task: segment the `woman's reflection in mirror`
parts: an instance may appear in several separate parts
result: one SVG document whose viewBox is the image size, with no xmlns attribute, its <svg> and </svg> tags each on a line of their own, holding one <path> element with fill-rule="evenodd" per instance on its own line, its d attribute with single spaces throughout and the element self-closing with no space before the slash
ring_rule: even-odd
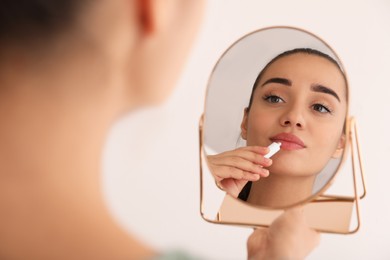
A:
<svg viewBox="0 0 390 260">
<path fill-rule="evenodd" d="M 316 176 L 324 168 L 331 158 L 338 158 L 342 156 L 345 143 L 345 121 L 348 103 L 346 78 L 339 64 L 331 57 L 317 50 L 306 48 L 298 48 L 281 53 L 270 61 L 261 71 L 258 75 L 253 86 L 248 106 L 244 110 L 241 126 L 241 138 L 246 141 L 246 146 L 230 151 L 208 156 L 208 162 L 211 170 L 219 186 L 230 194 L 252 204 L 270 207 L 282 207 L 295 204 L 308 198 L 312 195 L 313 185 Z M 263 158 L 268 151 L 267 146 L 274 142 L 282 142 L 281 151 L 270 159 Z"/>
</svg>

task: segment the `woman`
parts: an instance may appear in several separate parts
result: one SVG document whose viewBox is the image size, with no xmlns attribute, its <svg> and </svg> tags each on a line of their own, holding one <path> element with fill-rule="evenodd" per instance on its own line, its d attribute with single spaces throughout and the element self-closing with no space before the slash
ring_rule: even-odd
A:
<svg viewBox="0 0 390 260">
<path fill-rule="evenodd" d="M 160 103 L 168 96 L 178 76 L 198 25 L 202 5 L 200 1 L 104 0 L 97 1 L 67 0 L 5 0 L 0 3 L 0 122 L 0 259 L 151 259 L 159 257 L 159 253 L 120 228 L 109 213 L 102 197 L 100 181 L 100 166 L 101 152 L 108 129 L 123 114 L 141 107 Z M 248 245 L 251 257 L 259 257 L 259 245 L 255 240 L 269 232 L 259 231 L 254 233 Z M 261 252 L 287 252 L 264 244 Z M 302 224 L 300 229 L 318 240 L 318 235 Z M 280 230 L 292 226 L 287 220 L 273 228 Z M 288 243 L 288 237 L 303 236 L 298 232 L 293 232 L 281 237 Z M 305 247 L 306 254 L 314 247 L 315 243 Z M 303 253 L 294 250 L 295 255 Z"/>
<path fill-rule="evenodd" d="M 254 84 L 248 107 L 245 109 L 241 127 L 241 137 L 248 143 L 246 147 L 207 157 L 209 164 L 221 187 L 225 189 L 234 196 L 256 205 L 272 207 L 280 207 L 292 205 L 306 199 L 312 195 L 313 185 L 316 176 L 325 166 L 331 158 L 339 158 L 342 154 L 345 142 L 344 125 L 347 108 L 347 85 L 345 77 L 337 62 L 327 55 L 315 50 L 302 48 L 284 52 L 271 60 L 259 74 Z M 267 152 L 266 147 L 273 142 L 281 142 L 281 150 L 269 160 L 263 157 Z"/>
</svg>

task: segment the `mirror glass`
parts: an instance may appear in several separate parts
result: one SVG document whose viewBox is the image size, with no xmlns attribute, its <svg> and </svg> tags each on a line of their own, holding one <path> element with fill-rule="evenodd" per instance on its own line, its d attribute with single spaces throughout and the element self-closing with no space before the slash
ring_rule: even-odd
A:
<svg viewBox="0 0 390 260">
<path fill-rule="evenodd" d="M 207 89 L 201 139 L 203 152 L 202 168 L 210 172 L 209 176 L 203 178 L 203 187 L 214 186 L 227 193 L 230 200 L 243 205 L 275 210 L 282 209 L 313 200 L 327 189 L 345 156 L 346 146 L 346 120 L 348 112 L 348 85 L 341 62 L 334 51 L 321 39 L 309 32 L 291 27 L 273 27 L 259 30 L 244 36 L 231 45 L 222 55 L 216 64 L 210 76 Z M 265 148 L 274 142 L 281 144 L 281 149 L 268 161 L 263 158 L 267 152 Z"/>
</svg>

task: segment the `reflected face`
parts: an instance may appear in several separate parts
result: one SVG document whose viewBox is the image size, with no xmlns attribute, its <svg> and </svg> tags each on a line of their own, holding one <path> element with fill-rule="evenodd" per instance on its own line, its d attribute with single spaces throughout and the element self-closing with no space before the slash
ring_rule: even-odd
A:
<svg viewBox="0 0 390 260">
<path fill-rule="evenodd" d="M 247 142 L 247 146 L 254 145 L 267 146 L 275 141 L 282 143 L 281 151 L 273 156 L 273 165 L 269 168 L 272 174 L 287 174 L 297 176 L 307 176 L 319 173 L 331 158 L 341 156 L 345 141 L 343 130 L 347 107 L 346 93 L 347 89 L 343 75 L 337 66 L 325 58 L 316 55 L 303 53 L 296 53 L 278 59 L 267 68 L 259 82 L 253 94 L 253 100 L 249 111 L 245 111 L 241 127 L 243 137 Z"/>
</svg>

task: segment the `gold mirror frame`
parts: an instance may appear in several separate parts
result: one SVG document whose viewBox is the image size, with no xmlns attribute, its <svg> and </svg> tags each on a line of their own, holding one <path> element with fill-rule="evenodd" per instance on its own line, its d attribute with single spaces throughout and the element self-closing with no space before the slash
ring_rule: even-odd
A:
<svg viewBox="0 0 390 260">
<path fill-rule="evenodd" d="M 339 234 L 352 234 L 359 230 L 361 223 L 359 201 L 366 196 L 366 189 L 363 166 L 358 138 L 356 122 L 353 117 L 349 117 L 346 121 L 346 127 L 347 141 L 342 160 L 337 168 L 336 172 L 328 183 L 316 194 L 310 197 L 305 201 L 292 205 L 291 207 L 304 204 L 305 212 L 310 226 L 320 232 Z M 203 219 L 208 222 L 216 224 L 223 224 L 240 226 L 263 227 L 269 226 L 276 217 L 282 213 L 284 209 L 273 209 L 255 206 L 248 204 L 230 196 L 226 195 L 221 207 L 215 219 L 207 218 L 204 213 L 204 187 L 203 180 L 204 175 L 203 171 L 204 151 L 203 128 L 204 124 L 204 115 L 202 114 L 199 123 L 199 152 L 200 174 L 200 212 Z M 346 157 L 348 148 L 350 148 L 353 183 L 353 196 L 327 195 L 322 194 L 331 186 L 335 177 L 344 164 Z M 265 29 L 280 28 L 289 28 L 305 32 L 321 40 L 324 44 L 328 46 L 325 41 L 313 34 L 304 30 L 292 27 L 279 26 L 277 27 L 270 27 L 254 31 L 257 32 Z M 260 215 L 269 220 L 264 224 L 256 223 L 255 218 Z M 350 225 L 352 218 L 352 213 L 356 213 L 356 227 L 351 229 Z M 362 194 L 358 195 L 358 179 L 360 179 L 362 190 Z M 236 210 L 238 206 L 240 210 L 238 215 Z M 239 40 L 243 39 L 246 36 L 242 36 Z M 338 213 L 336 217 L 334 211 Z M 357 172 L 359 169 L 360 175 Z"/>
</svg>

